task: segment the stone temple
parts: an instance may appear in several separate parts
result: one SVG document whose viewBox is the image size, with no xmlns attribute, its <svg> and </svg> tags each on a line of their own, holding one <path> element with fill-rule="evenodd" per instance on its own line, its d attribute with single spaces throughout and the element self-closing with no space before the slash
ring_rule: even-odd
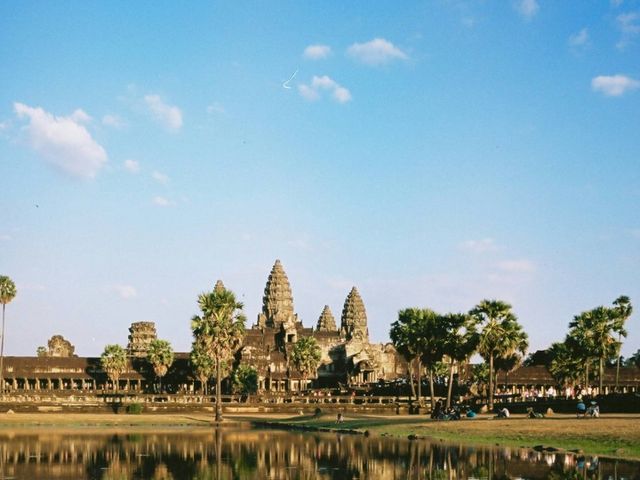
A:
<svg viewBox="0 0 640 480">
<path fill-rule="evenodd" d="M 365 306 L 357 289 L 353 287 L 347 296 L 344 304 L 339 329 L 329 306 L 325 305 L 314 328 L 304 326 L 295 311 L 291 286 L 280 261 L 276 260 L 267 280 L 264 292 L 262 310 L 258 315 L 256 323 L 246 331 L 243 344 L 238 353 L 237 360 L 257 368 L 259 378 L 259 389 L 269 391 L 300 390 L 303 376 L 289 365 L 290 354 L 294 344 L 302 337 L 314 337 L 322 350 L 322 358 L 315 382 L 316 386 L 361 385 L 374 383 L 380 380 L 391 380 L 406 374 L 406 363 L 397 353 L 392 344 L 370 344 Z"/>
</svg>

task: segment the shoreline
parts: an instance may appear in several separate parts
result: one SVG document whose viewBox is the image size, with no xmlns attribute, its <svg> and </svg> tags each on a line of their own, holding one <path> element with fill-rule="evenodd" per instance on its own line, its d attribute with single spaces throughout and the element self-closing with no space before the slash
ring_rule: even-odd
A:
<svg viewBox="0 0 640 480">
<path fill-rule="evenodd" d="M 640 461 L 640 414 L 609 414 L 596 419 L 577 419 L 572 415 L 557 415 L 542 419 L 529 419 L 522 415 L 514 415 L 508 419 L 495 419 L 486 415 L 473 419 L 463 419 L 459 421 L 438 421 L 415 415 L 397 415 L 391 416 L 359 414 L 346 414 L 343 424 L 336 424 L 334 415 L 303 415 L 293 416 L 285 414 L 226 414 L 221 426 L 243 428 L 271 428 L 332 433 L 384 436 L 394 438 L 437 441 L 467 445 L 485 445 L 532 449 L 542 451 L 604 456 L 617 459 Z M 1 413 L 0 418 L 0 434 L 8 431 L 41 428 L 69 431 L 77 429 L 98 431 L 104 429 L 121 429 L 126 430 L 156 428 L 170 429 L 190 428 L 199 430 L 217 426 L 212 414 L 148 414 L 36 413 Z"/>
</svg>

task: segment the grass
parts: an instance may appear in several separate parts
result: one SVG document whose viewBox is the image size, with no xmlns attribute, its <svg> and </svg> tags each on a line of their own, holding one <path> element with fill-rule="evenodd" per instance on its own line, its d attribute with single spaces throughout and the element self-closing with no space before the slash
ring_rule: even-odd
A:
<svg viewBox="0 0 640 480">
<path fill-rule="evenodd" d="M 626 415 L 603 417 L 596 419 L 577 419 L 570 415 L 539 419 L 529 419 L 522 416 L 516 416 L 503 420 L 481 417 L 472 420 L 466 419 L 459 421 L 435 421 L 421 417 L 409 416 L 383 417 L 356 415 L 348 415 L 342 424 L 336 424 L 334 416 L 309 417 L 295 417 L 283 419 L 274 419 L 271 423 L 318 429 L 346 429 L 405 438 L 411 435 L 439 440 L 462 442 L 472 444 L 485 444 L 521 447 L 533 447 L 539 445 L 566 450 L 579 450 L 587 454 L 630 459 L 640 459 L 640 415 Z"/>
</svg>

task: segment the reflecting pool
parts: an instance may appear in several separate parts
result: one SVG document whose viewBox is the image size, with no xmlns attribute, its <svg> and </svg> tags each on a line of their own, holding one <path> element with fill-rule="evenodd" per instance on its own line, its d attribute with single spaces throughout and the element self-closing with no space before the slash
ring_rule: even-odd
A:
<svg viewBox="0 0 640 480">
<path fill-rule="evenodd" d="M 62 430 L 49 428 L 0 431 L 0 479 L 304 479 L 535 479 L 640 479 L 640 463 L 568 454 L 535 452 L 527 449 L 510 449 L 498 447 L 471 447 L 444 443 L 342 434 L 288 432 L 279 430 L 226 427 L 222 428 L 102 429 L 80 428 Z"/>
</svg>

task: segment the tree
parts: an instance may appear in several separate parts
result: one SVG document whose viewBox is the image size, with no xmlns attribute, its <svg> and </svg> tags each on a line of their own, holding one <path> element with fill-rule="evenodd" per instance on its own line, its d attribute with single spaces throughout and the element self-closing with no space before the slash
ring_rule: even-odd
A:
<svg viewBox="0 0 640 480">
<path fill-rule="evenodd" d="M 246 395 L 251 395 L 256 393 L 258 389 L 258 377 L 257 370 L 252 366 L 244 364 L 240 364 L 234 371 L 232 375 L 232 391 L 237 394 Z"/>
<path fill-rule="evenodd" d="M 7 276 L 0 276 L 0 302 L 2 305 L 2 329 L 0 343 L 0 392 L 4 392 L 4 351 L 5 329 L 5 309 L 7 304 L 11 302 L 17 293 L 15 283 Z"/>
<path fill-rule="evenodd" d="M 466 314 L 456 314 L 450 313 L 442 316 L 439 320 L 445 333 L 443 340 L 443 350 L 444 354 L 449 360 L 448 370 L 449 374 L 448 388 L 446 406 L 448 409 L 451 405 L 452 389 L 453 382 L 454 368 L 457 363 L 459 371 L 463 362 L 467 361 L 476 350 L 478 344 L 479 338 L 473 318 Z"/>
<path fill-rule="evenodd" d="M 409 362 L 410 368 L 413 361 L 417 362 L 417 374 L 418 386 L 417 399 L 419 406 L 422 401 L 421 389 L 422 379 L 422 364 L 428 365 L 431 385 L 433 381 L 433 368 L 437 362 L 442 360 L 442 352 L 443 346 L 442 341 L 443 333 L 437 320 L 439 316 L 430 309 L 408 308 L 399 312 L 397 321 L 392 324 L 390 332 L 391 339 L 398 352 Z M 436 407 L 432 384 L 431 397 L 432 408 Z"/>
<path fill-rule="evenodd" d="M 494 372 L 496 357 L 505 358 L 516 352 L 525 353 L 528 346 L 528 337 L 517 320 L 517 318 L 511 311 L 512 306 L 505 302 L 497 300 L 482 300 L 470 313 L 482 327 L 478 345 L 478 351 L 489 364 L 489 408 L 493 410 L 494 382 Z"/>
<path fill-rule="evenodd" d="M 38 346 L 37 349 L 36 353 L 38 357 L 44 357 L 48 356 L 48 352 L 47 348 L 43 346 Z"/>
<path fill-rule="evenodd" d="M 207 396 L 207 387 L 209 379 L 215 374 L 215 364 L 214 360 L 205 350 L 201 342 L 194 341 L 192 344 L 192 349 L 190 355 L 190 361 L 195 375 L 202 385 L 203 394 Z"/>
<path fill-rule="evenodd" d="M 640 349 L 638 349 L 634 354 L 625 361 L 625 366 L 630 367 L 635 367 L 633 366 L 640 368 Z"/>
<path fill-rule="evenodd" d="M 147 359 L 151 364 L 155 373 L 159 380 L 160 386 L 160 392 L 162 392 L 162 379 L 166 374 L 173 363 L 174 359 L 174 352 L 169 342 L 165 340 L 155 339 L 150 344 L 147 353 Z"/>
<path fill-rule="evenodd" d="M 115 390 L 118 390 L 118 382 L 121 375 L 126 370 L 127 364 L 127 358 L 125 349 L 119 345 L 115 344 L 111 344 L 106 346 L 100 358 L 102 368 L 107 374 L 109 378 L 112 382 Z"/>
<path fill-rule="evenodd" d="M 571 342 L 584 357 L 586 366 L 585 373 L 588 386 L 589 374 L 589 363 L 593 360 L 598 360 L 599 378 L 599 393 L 603 394 L 604 366 L 606 359 L 614 357 L 618 352 L 619 344 L 613 337 L 613 333 L 617 325 L 617 313 L 612 309 L 600 306 L 582 313 L 574 317 L 573 321 L 569 323 L 570 329 L 569 335 L 571 338 Z"/>
<path fill-rule="evenodd" d="M 312 337 L 303 337 L 296 342 L 291 351 L 290 361 L 293 367 L 301 373 L 305 386 L 307 379 L 310 374 L 315 374 L 320 363 L 321 357 L 321 350 L 317 343 L 316 339 Z"/>
<path fill-rule="evenodd" d="M 215 367 L 216 385 L 216 421 L 222 421 L 221 390 L 221 378 L 223 370 L 223 364 L 231 363 L 244 335 L 245 323 L 245 318 L 242 312 L 243 304 L 237 301 L 233 292 L 225 288 L 223 284 L 219 281 L 212 292 L 199 294 L 198 303 L 202 315 L 193 317 L 191 323 L 192 332 L 196 343 L 203 352 L 213 358 Z"/>
<path fill-rule="evenodd" d="M 617 315 L 613 330 L 618 334 L 618 340 L 619 346 L 616 365 L 615 387 L 618 388 L 619 382 L 619 375 L 621 360 L 622 337 L 626 338 L 627 333 L 624 327 L 625 323 L 631 315 L 633 310 L 629 297 L 622 295 L 613 302 L 614 306 L 614 310 Z"/>
<path fill-rule="evenodd" d="M 549 371 L 557 382 L 564 386 L 571 385 L 578 381 L 584 370 L 584 364 L 573 347 L 573 343 L 568 338 L 564 342 L 557 342 L 552 344 L 548 351 L 550 359 L 548 367 Z"/>
</svg>

